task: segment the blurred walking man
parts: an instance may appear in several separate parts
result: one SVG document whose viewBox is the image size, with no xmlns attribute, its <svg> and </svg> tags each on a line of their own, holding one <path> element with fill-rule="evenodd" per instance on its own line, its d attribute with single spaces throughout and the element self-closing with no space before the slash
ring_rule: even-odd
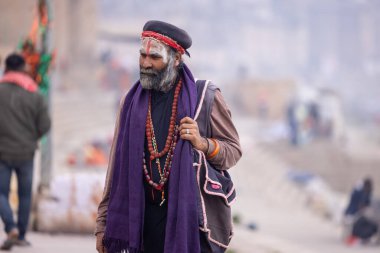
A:
<svg viewBox="0 0 380 253">
<path fill-rule="evenodd" d="M 236 194 L 226 170 L 235 165 L 241 156 L 241 152 L 238 135 L 232 122 L 230 113 L 220 91 L 215 85 L 202 81 L 195 82 L 191 72 L 183 62 L 182 57 L 191 45 L 191 38 L 184 30 L 167 23 L 159 21 L 150 21 L 145 24 L 141 37 L 140 60 L 140 79 L 131 89 L 122 103 L 116 128 L 103 199 L 99 206 L 96 231 L 98 252 L 119 253 L 123 252 L 170 253 L 225 252 L 232 235 L 230 205 Z"/>
<path fill-rule="evenodd" d="M 50 128 L 50 121 L 47 106 L 42 95 L 39 94 L 37 85 L 32 78 L 27 75 L 25 71 L 26 66 L 23 57 L 17 54 L 11 54 L 6 58 L 5 73 L 3 77 L 0 81 L 0 214 L 5 226 L 5 231 L 7 234 L 7 238 L 1 246 L 0 250 L 10 250 L 13 245 L 28 246 L 29 242 L 24 238 L 27 230 L 31 206 L 34 153 L 37 147 L 38 139 L 42 137 Z M 15 222 L 9 201 L 10 183 L 12 171 L 16 172 L 18 189 L 18 198 L 19 202 L 17 223 Z"/>
</svg>

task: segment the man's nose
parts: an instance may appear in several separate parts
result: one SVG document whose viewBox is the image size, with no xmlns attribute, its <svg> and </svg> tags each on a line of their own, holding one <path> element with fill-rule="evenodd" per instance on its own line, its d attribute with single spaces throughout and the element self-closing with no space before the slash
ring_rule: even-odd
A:
<svg viewBox="0 0 380 253">
<path fill-rule="evenodd" d="M 143 59 L 142 57 L 142 61 L 141 64 L 143 68 L 150 68 L 152 67 L 152 63 L 150 59 L 148 58 L 150 57 L 144 57 Z"/>
</svg>

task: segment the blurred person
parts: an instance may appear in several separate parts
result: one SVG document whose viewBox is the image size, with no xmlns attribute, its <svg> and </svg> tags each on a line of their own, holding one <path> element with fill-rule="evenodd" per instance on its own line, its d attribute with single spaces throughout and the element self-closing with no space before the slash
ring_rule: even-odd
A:
<svg viewBox="0 0 380 253">
<path fill-rule="evenodd" d="M 15 54 L 11 54 L 6 58 L 5 67 L 5 73 L 0 82 L 0 216 L 5 225 L 6 239 L 0 248 L 2 250 L 10 250 L 14 245 L 27 246 L 31 244 L 25 238 L 28 225 L 31 206 L 34 153 L 37 147 L 38 139 L 42 137 L 50 128 L 50 119 L 48 113 L 48 109 L 43 97 L 39 94 L 37 85 L 33 79 L 25 72 L 26 66 L 25 60 L 21 55 Z M 17 179 L 19 204 L 18 209 L 17 223 L 15 222 L 9 201 L 9 197 L 11 176 L 13 171 L 16 173 Z"/>
<path fill-rule="evenodd" d="M 378 229 L 378 225 L 371 218 L 368 214 L 370 209 L 371 202 L 373 189 L 373 184 L 371 178 L 366 178 L 356 187 L 352 191 L 348 205 L 345 211 L 345 224 L 348 231 L 348 236 L 346 240 L 347 244 L 351 245 L 355 243 L 359 238 L 364 242 L 368 241 L 371 237 L 377 233 Z"/>
<path fill-rule="evenodd" d="M 219 89 L 215 85 L 208 82 L 195 82 L 191 72 L 183 62 L 183 54 L 189 55 L 187 50 L 191 45 L 191 39 L 187 32 L 173 25 L 159 21 L 150 21 L 145 24 L 141 37 L 140 60 L 140 79 L 131 89 L 122 102 L 116 126 L 103 198 L 99 206 L 96 231 L 97 240 L 96 247 L 99 253 L 133 252 L 156 253 L 172 253 L 225 252 L 232 235 L 232 224 L 229 206 L 235 195 L 234 188 L 228 188 L 232 184 L 226 170 L 235 165 L 241 156 L 240 142 L 228 108 Z M 205 180 L 206 176 L 213 182 L 205 181 L 201 188 L 199 178 Z M 207 192 L 202 188 L 208 186 Z"/>
<path fill-rule="evenodd" d="M 370 206 L 371 202 L 372 195 L 373 189 L 373 184 L 371 179 L 370 178 L 366 178 L 358 186 L 354 188 L 350 196 L 350 200 L 347 207 L 345 211 L 345 215 L 352 216 L 354 216 L 361 212 L 366 208 Z"/>
<path fill-rule="evenodd" d="M 319 137 L 320 129 L 320 112 L 319 105 L 315 102 L 313 101 L 308 104 L 308 110 L 310 125 L 311 134 L 313 138 Z"/>
<path fill-rule="evenodd" d="M 296 112 L 298 104 L 296 101 L 297 100 L 292 100 L 287 107 L 286 113 L 287 117 L 287 122 L 289 129 L 289 139 L 291 145 L 296 146 L 299 144 L 299 124 L 298 120 L 296 116 Z"/>
</svg>

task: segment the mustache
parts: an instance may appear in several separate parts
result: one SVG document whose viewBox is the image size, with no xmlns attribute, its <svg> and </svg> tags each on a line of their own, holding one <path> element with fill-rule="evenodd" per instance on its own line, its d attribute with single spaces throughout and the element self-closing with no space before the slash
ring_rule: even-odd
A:
<svg viewBox="0 0 380 253">
<path fill-rule="evenodd" d="M 159 71 L 155 70 L 151 68 L 140 68 L 140 74 L 147 75 L 152 75 L 156 76 L 159 75 Z"/>
</svg>

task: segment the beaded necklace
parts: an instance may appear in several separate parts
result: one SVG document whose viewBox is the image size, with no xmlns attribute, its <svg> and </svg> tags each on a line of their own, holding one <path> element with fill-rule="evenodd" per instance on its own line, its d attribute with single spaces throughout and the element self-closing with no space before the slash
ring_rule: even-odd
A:
<svg viewBox="0 0 380 253">
<path fill-rule="evenodd" d="M 164 187 L 169 177 L 171 168 L 174 151 L 177 142 L 178 136 L 178 125 L 175 124 L 177 113 L 177 109 L 179 93 L 182 85 L 182 81 L 181 78 L 175 89 L 171 115 L 170 120 L 168 135 L 166 139 L 165 146 L 163 150 L 159 152 L 157 142 L 155 135 L 152 117 L 151 102 L 151 94 L 149 94 L 149 100 L 147 117 L 146 122 L 146 136 L 148 144 L 148 148 L 150 156 L 150 168 L 152 171 L 152 161 L 155 160 L 158 170 L 160 176 L 160 180 L 158 183 L 154 182 L 148 171 L 145 158 L 145 151 L 143 157 L 143 170 L 147 183 L 152 186 L 155 190 L 161 191 L 161 200 L 160 206 L 165 202 L 165 198 Z M 165 163 L 162 169 L 159 159 L 166 155 Z"/>
</svg>

